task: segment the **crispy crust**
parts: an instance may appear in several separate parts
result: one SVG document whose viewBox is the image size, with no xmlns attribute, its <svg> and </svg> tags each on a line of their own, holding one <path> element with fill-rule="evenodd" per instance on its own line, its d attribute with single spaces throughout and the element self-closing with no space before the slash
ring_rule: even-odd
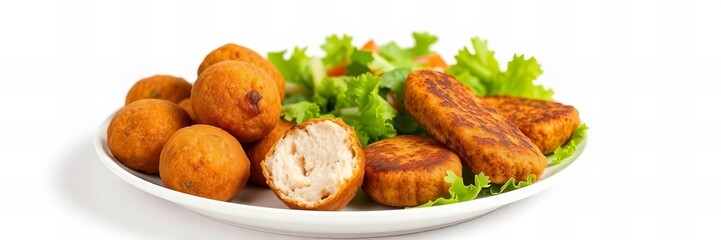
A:
<svg viewBox="0 0 721 240">
<path fill-rule="evenodd" d="M 202 197 L 223 201 L 227 201 L 233 198 L 246 184 L 249 174 L 249 161 L 240 144 L 234 137 L 222 129 L 208 125 L 197 124 L 179 130 L 171 136 L 162 150 L 160 158 L 159 173 L 164 186 L 174 190 Z"/>
<path fill-rule="evenodd" d="M 110 123 L 107 130 L 107 138 L 108 146 L 113 156 L 126 166 L 135 170 L 147 173 L 158 173 L 159 160 L 162 149 L 166 142 L 177 130 L 192 124 L 192 121 L 185 111 L 176 104 L 166 100 L 154 99 L 142 99 L 125 106 L 116 113 Z"/>
<path fill-rule="evenodd" d="M 193 109 L 192 106 L 192 100 L 191 102 L 190 98 L 186 98 L 178 103 L 178 105 L 186 111 L 194 123 L 197 122 L 198 122 Z"/>
<path fill-rule="evenodd" d="M 351 146 L 351 150 L 358 160 L 351 176 L 347 180 L 344 185 L 339 188 L 337 192 L 322 200 L 316 204 L 312 205 L 303 204 L 296 200 L 285 196 L 276 188 L 272 180 L 272 176 L 266 167 L 266 159 L 271 156 L 275 150 L 277 143 L 273 146 L 261 163 L 261 167 L 267 183 L 269 187 L 273 190 L 277 197 L 289 207 L 293 209 L 316 210 L 340 210 L 346 206 L 352 199 L 362 184 L 365 168 L 365 156 L 361 145 L 352 127 L 346 124 L 339 118 L 314 118 L 294 127 L 285 132 L 284 137 L 310 125 L 324 121 L 331 121 L 342 127 L 350 133 Z"/>
<path fill-rule="evenodd" d="M 506 96 L 489 96 L 482 98 L 497 110 L 501 114 L 507 118 L 521 131 L 534 142 L 544 154 L 550 153 L 555 149 L 568 141 L 572 133 L 578 126 L 580 121 L 578 112 L 573 106 L 565 105 L 555 102 L 522 98 Z"/>
<path fill-rule="evenodd" d="M 229 43 L 214 50 L 208 54 L 198 68 L 198 76 L 209 67 L 216 63 L 228 60 L 235 60 L 249 63 L 260 68 L 270 76 L 277 86 L 280 99 L 283 99 L 285 95 L 285 81 L 282 75 L 273 64 L 254 51 L 250 49 L 233 43 Z"/>
<path fill-rule="evenodd" d="M 265 137 L 259 141 L 253 143 L 247 144 L 244 148 L 250 160 L 251 165 L 250 172 L 250 181 L 264 187 L 268 187 L 260 164 L 265 158 L 270 149 L 283 137 L 286 131 L 295 125 L 295 123 L 282 120 L 278 120 L 275 128 Z"/>
<path fill-rule="evenodd" d="M 488 176 L 493 183 L 505 183 L 509 178 L 524 179 L 530 174 L 541 176 L 548 162 L 537 146 L 508 120 L 500 114 L 484 101 L 450 75 L 430 70 L 420 70 L 412 72 L 408 75 L 404 96 L 405 107 L 408 111 L 430 135 L 456 152 L 475 174 L 482 172 Z"/>
<path fill-rule="evenodd" d="M 461 176 L 462 172 L 462 165 L 458 156 L 453 152 L 432 138 L 408 135 L 401 135 L 376 142 L 367 146 L 364 151 L 366 156 L 366 169 L 362 188 L 369 197 L 380 204 L 399 207 L 417 206 L 440 197 L 449 197 L 448 189 L 451 184 L 444 181 L 447 170 L 453 171 L 456 175 Z"/>
<path fill-rule="evenodd" d="M 125 105 L 127 105 L 135 101 L 143 99 L 161 99 L 170 101 L 178 104 L 182 100 L 190 97 L 192 85 L 182 78 L 168 75 L 155 75 L 150 77 L 142 79 L 136 82 L 127 93 Z"/>
<path fill-rule="evenodd" d="M 191 98 L 192 106 L 198 121 L 201 123 L 220 127 L 234 136 L 242 143 L 260 140 L 272 131 L 279 119 L 281 103 L 277 93 L 277 89 L 268 75 L 260 69 L 248 63 L 237 61 L 224 61 L 211 66 L 200 75 L 192 89 Z"/>
</svg>

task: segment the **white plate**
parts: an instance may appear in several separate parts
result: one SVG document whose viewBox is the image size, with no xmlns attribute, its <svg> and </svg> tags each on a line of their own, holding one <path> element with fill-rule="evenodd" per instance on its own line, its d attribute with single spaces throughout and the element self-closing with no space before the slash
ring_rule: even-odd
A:
<svg viewBox="0 0 721 240">
<path fill-rule="evenodd" d="M 122 179 L 132 185 L 151 194 L 177 204 L 212 219 L 235 226 L 267 232 L 299 236 L 347 238 L 396 235 L 423 231 L 456 224 L 480 216 L 505 205 L 525 198 L 541 192 L 557 181 L 559 173 L 576 160 L 585 147 L 586 141 L 581 142 L 575 154 L 560 164 L 546 169 L 539 181 L 527 187 L 494 196 L 480 198 L 470 201 L 447 205 L 415 209 L 393 209 L 374 203 L 360 191 L 350 204 L 342 211 L 333 212 L 296 210 L 289 209 L 268 189 L 258 187 L 250 183 L 234 198 L 229 202 L 216 201 L 179 192 L 163 187 L 159 176 L 140 173 L 125 167 L 112 156 L 107 146 L 106 131 L 112 115 L 100 125 L 95 145 L 97 154 L 105 166 Z"/>
</svg>

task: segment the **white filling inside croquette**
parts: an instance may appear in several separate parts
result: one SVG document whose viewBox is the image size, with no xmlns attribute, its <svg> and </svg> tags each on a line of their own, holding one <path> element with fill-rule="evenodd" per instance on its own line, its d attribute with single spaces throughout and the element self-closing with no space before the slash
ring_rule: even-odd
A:
<svg viewBox="0 0 721 240">
<path fill-rule="evenodd" d="M 315 204 L 336 193 L 352 174 L 358 160 L 352 152 L 350 134 L 346 129 L 331 121 L 323 121 L 308 125 L 304 128 L 289 133 L 277 143 L 274 153 L 266 161 L 266 168 L 269 172 L 276 188 L 285 196 L 305 204 Z"/>
</svg>

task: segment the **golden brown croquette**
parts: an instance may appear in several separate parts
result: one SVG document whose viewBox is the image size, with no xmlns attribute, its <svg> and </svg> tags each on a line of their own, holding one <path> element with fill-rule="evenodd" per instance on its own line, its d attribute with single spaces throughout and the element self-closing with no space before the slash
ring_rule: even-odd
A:
<svg viewBox="0 0 721 240">
<path fill-rule="evenodd" d="M 160 153 L 168 138 L 177 130 L 192 124 L 192 121 L 186 112 L 176 104 L 167 100 L 153 99 L 143 99 L 131 103 L 120 109 L 115 115 L 111 121 L 107 130 L 107 141 L 109 149 L 115 158 L 129 168 L 146 173 L 157 173 L 158 169 Z"/>
<path fill-rule="evenodd" d="M 198 196 L 224 201 L 232 199 L 245 185 L 249 175 L 249 161 L 240 144 L 234 137 L 222 129 L 207 125 L 197 124 L 179 130 L 169 138 L 162 151 L 160 158 L 160 176 L 164 186 L 174 190 Z"/>
<path fill-rule="evenodd" d="M 132 102 L 142 99 L 162 99 L 177 103 L 184 99 L 188 98 L 190 95 L 192 85 L 182 78 L 168 75 L 156 75 L 142 79 L 136 82 L 128 92 L 126 98 L 126 105 Z"/>
<path fill-rule="evenodd" d="M 275 127 L 280 115 L 281 101 L 278 96 L 276 86 L 265 72 L 253 65 L 243 62 L 230 60 L 218 63 L 209 67 L 199 76 L 192 89 L 191 99 L 193 108 L 198 122 L 219 127 L 227 131 L 243 143 L 257 141 L 263 138 Z"/>
</svg>

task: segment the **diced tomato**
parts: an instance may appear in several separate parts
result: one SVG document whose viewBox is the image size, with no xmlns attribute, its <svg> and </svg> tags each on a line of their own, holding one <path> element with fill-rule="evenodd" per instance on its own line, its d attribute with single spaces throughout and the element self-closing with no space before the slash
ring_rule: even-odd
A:
<svg viewBox="0 0 721 240">
<path fill-rule="evenodd" d="M 369 51 L 377 54 L 379 53 L 379 49 L 375 42 L 371 39 L 362 46 L 364 47 L 361 47 L 361 50 L 365 51 Z"/>
<path fill-rule="evenodd" d="M 340 65 L 335 67 L 334 67 L 327 70 L 327 75 L 331 77 L 342 76 L 346 74 L 346 67 L 342 65 Z"/>
<path fill-rule="evenodd" d="M 434 69 L 439 69 L 445 71 L 448 69 L 448 66 L 442 58 L 438 53 L 429 53 L 431 54 L 424 55 L 415 59 L 414 62 L 417 64 L 423 65 L 424 67 Z"/>
</svg>

